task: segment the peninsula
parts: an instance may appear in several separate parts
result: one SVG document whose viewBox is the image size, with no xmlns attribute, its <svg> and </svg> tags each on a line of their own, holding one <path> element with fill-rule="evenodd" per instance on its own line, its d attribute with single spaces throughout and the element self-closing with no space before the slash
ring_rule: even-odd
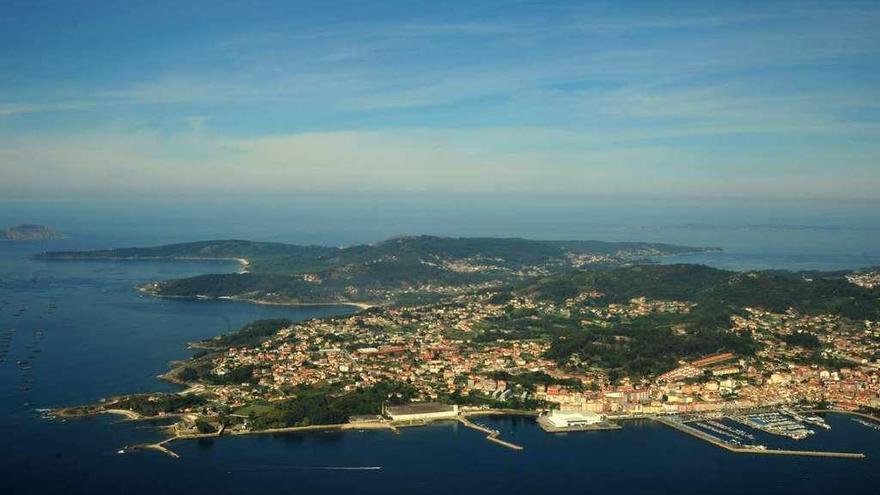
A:
<svg viewBox="0 0 880 495">
<path fill-rule="evenodd" d="M 272 304 L 356 303 L 368 306 L 433 301 L 452 295 L 501 287 L 520 281 L 582 268 L 599 269 L 644 262 L 664 256 L 702 252 L 714 249 L 653 243 L 581 241 L 544 241 L 520 239 L 471 238 L 449 238 L 429 236 L 392 238 L 375 244 L 344 247 L 306 246 L 236 240 L 208 241 L 143 248 L 127 248 L 93 251 L 51 252 L 39 254 L 36 258 L 46 260 L 230 259 L 242 262 L 241 273 L 213 274 L 148 284 L 140 289 L 158 296 L 200 298 L 232 298 Z"/>
<path fill-rule="evenodd" d="M 42 259 L 247 257 L 254 273 L 157 282 L 152 291 L 158 295 L 270 298 L 299 301 L 376 302 L 375 306 L 352 315 L 293 322 L 281 319 L 252 322 L 234 333 L 191 344 L 193 357 L 175 364 L 165 378 L 188 387 L 182 393 L 117 396 L 94 405 L 56 410 L 63 417 L 118 411 L 137 417 L 177 417 L 171 438 L 332 428 L 394 428 L 439 419 L 454 419 L 498 437 L 467 417 L 501 411 L 550 416 L 542 424 L 549 431 L 608 429 L 627 418 L 662 418 L 670 425 L 735 452 L 763 451 L 741 428 L 719 422 L 723 418 L 767 432 L 797 439 L 811 435 L 810 424 L 823 425 L 822 419 L 797 412 L 829 408 L 875 415 L 880 403 L 880 270 L 844 272 L 726 271 L 698 265 L 643 263 L 648 257 L 699 250 L 674 246 L 480 239 L 456 240 L 419 237 L 394 239 L 376 245 L 345 248 L 306 247 L 227 241 L 132 250 L 43 254 Z M 266 290 L 238 282 L 251 277 L 286 277 L 297 282 Z M 415 403 L 417 412 L 400 413 Z"/>
</svg>

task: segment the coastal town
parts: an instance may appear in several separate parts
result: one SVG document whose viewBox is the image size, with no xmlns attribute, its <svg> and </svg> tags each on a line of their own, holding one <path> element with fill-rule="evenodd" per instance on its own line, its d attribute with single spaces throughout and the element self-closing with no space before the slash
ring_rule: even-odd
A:
<svg viewBox="0 0 880 495">
<path fill-rule="evenodd" d="M 478 330 L 488 321 L 511 309 L 532 309 L 544 314 L 567 312 L 590 296 L 589 292 L 560 306 L 522 298 L 500 305 L 485 302 L 488 297 L 462 296 L 450 303 L 369 311 L 349 317 L 304 322 L 282 330 L 258 346 L 230 348 L 212 360 L 214 374 L 222 376 L 242 367 L 252 367 L 256 384 L 228 384 L 212 388 L 220 404 L 236 409 L 256 400 L 280 401 L 292 385 L 339 384 L 347 390 L 391 380 L 413 384 L 421 401 L 435 401 L 457 396 L 475 404 L 531 401 L 549 409 L 586 411 L 613 416 L 702 412 L 804 403 L 833 403 L 836 407 L 849 410 L 880 407 L 880 325 L 876 322 L 845 322 L 834 316 L 809 317 L 791 312 L 776 314 L 749 308 L 749 318 L 733 317 L 730 332 L 751 331 L 764 346 L 755 356 L 746 358 L 730 353 L 718 353 L 687 362 L 658 376 L 636 380 L 625 377 L 612 384 L 604 370 L 573 371 L 545 357 L 550 343 L 533 339 L 475 342 Z M 619 316 L 634 318 L 657 312 L 687 312 L 690 304 L 677 301 L 655 301 L 638 298 L 627 304 L 588 309 L 600 323 Z M 799 333 L 811 335 L 821 343 L 823 362 L 809 363 L 806 349 L 786 343 L 784 337 Z M 499 373 L 513 377 L 532 373 L 546 374 L 544 381 L 531 388 L 511 379 L 498 378 Z"/>
<path fill-rule="evenodd" d="M 659 373 L 640 376 L 622 375 L 573 355 L 561 360 L 553 351 L 559 340 L 515 331 L 523 316 L 534 325 L 556 320 L 573 322 L 578 327 L 612 331 L 621 324 L 651 318 L 686 317 L 699 306 L 694 302 L 635 297 L 623 303 L 602 303 L 605 293 L 588 289 L 560 301 L 489 291 L 460 294 L 433 304 L 373 307 L 348 316 L 316 319 L 281 325 L 264 338 L 231 346 L 227 335 L 192 344 L 199 351 L 192 359 L 178 363 L 165 378 L 188 385 L 183 401 L 167 403 L 166 394 L 146 397 L 155 406 L 147 416 L 178 418 L 170 428 L 172 439 L 322 428 L 326 422 L 304 413 L 296 420 L 271 421 L 277 408 L 313 391 L 344 396 L 366 390 L 391 390 L 381 397 L 381 407 L 369 414 L 353 414 L 327 427 L 350 428 L 395 428 L 453 419 L 486 433 L 489 439 L 510 448 L 522 448 L 498 438 L 499 433 L 469 419 L 487 414 L 527 414 L 537 416 L 539 425 L 548 432 L 614 429 L 628 419 L 651 418 L 731 451 L 768 451 L 740 428 L 751 428 L 796 440 L 813 434 L 809 425 L 828 427 L 819 417 L 795 411 L 828 410 L 873 413 L 880 408 L 880 323 L 869 320 L 856 321 L 836 314 L 807 315 L 793 309 L 780 313 L 749 307 L 730 317 L 726 334 L 745 335 L 756 344 L 753 354 L 722 351 L 679 360 Z M 105 410 L 138 419 L 146 416 L 129 402 L 112 400 L 88 413 Z M 683 337 L 690 329 L 675 324 L 670 335 Z M 834 456 L 855 456 L 851 453 L 821 453 Z"/>
<path fill-rule="evenodd" d="M 617 429 L 624 420 L 651 418 L 727 449 L 776 451 L 738 431 L 741 426 L 799 440 L 813 433 L 808 425 L 828 426 L 808 411 L 844 411 L 872 418 L 880 408 L 880 317 L 876 308 L 877 271 L 819 274 L 725 271 L 699 265 L 627 264 L 623 259 L 650 254 L 652 248 L 632 248 L 624 254 L 605 245 L 611 255 L 568 251 L 565 259 L 529 256 L 517 250 L 521 242 L 414 237 L 387 240 L 378 246 L 400 254 L 358 255 L 354 261 L 326 271 L 275 275 L 302 285 L 270 290 L 259 283 L 246 293 L 231 297 L 226 285 L 251 276 L 250 272 L 197 282 L 197 300 L 218 298 L 277 304 L 284 292 L 332 285 L 359 309 L 354 314 L 301 321 L 258 320 L 234 332 L 190 344 L 194 356 L 176 363 L 163 378 L 187 387 L 182 392 L 113 397 L 95 405 L 58 409 L 54 414 L 63 418 L 110 411 L 134 418 L 172 418 L 171 439 L 329 428 L 396 428 L 440 420 L 456 419 L 510 448 L 492 430 L 469 419 L 486 414 L 522 414 L 534 416 L 547 432 Z M 508 255 L 454 257 L 450 253 L 462 247 L 483 249 L 493 245 Z M 183 257 L 191 245 L 133 251 L 134 256 L 161 254 Z M 165 283 L 152 283 L 145 292 L 158 296 Z M 200 256 L 217 256 L 219 241 Z M 61 260 L 96 254 L 61 253 Z M 349 273 L 369 273 L 370 279 L 347 278 Z M 393 270 L 394 280 L 379 277 L 382 270 Z M 547 247 L 555 254 L 566 245 Z"/>
</svg>

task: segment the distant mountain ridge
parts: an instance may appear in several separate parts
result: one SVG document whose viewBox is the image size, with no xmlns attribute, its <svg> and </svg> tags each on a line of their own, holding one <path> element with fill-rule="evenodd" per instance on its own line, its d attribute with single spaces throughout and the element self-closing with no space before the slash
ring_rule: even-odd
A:
<svg viewBox="0 0 880 495">
<path fill-rule="evenodd" d="M 655 257 L 708 251 L 718 249 L 643 242 L 560 241 L 531 240 L 518 238 L 455 238 L 424 235 L 392 238 L 376 243 L 344 247 L 308 246 L 238 240 L 215 240 L 142 248 L 126 248 L 92 251 L 47 252 L 35 256 L 39 259 L 51 260 L 208 259 L 239 259 L 246 263 L 247 273 L 204 275 L 191 278 L 158 282 L 144 289 L 158 295 L 184 297 L 228 297 L 279 303 L 342 302 L 355 303 L 384 303 L 441 296 L 505 285 L 525 278 L 562 272 L 583 267 L 611 267 L 634 262 L 643 262 Z"/>
<path fill-rule="evenodd" d="M 0 240 L 22 241 L 45 240 L 62 239 L 66 237 L 57 231 L 41 225 L 29 224 L 21 224 L 4 230 L 0 230 Z"/>
<path fill-rule="evenodd" d="M 458 238 L 423 235 L 394 237 L 374 244 L 364 244 L 342 247 L 291 244 L 242 240 L 209 240 L 148 247 L 136 247 L 86 251 L 67 251 L 47 252 L 36 256 L 42 259 L 102 259 L 203 257 L 207 258 L 228 257 L 238 257 L 259 259 L 270 258 L 301 257 L 327 260 L 331 258 L 352 260 L 366 257 L 386 255 L 436 255 L 454 257 L 470 257 L 495 258 L 510 256 L 519 259 L 534 260 L 562 256 L 568 253 L 614 256 L 639 255 L 671 255 L 721 250 L 719 248 L 684 246 L 663 243 L 631 242 L 529 240 L 520 238 Z"/>
</svg>

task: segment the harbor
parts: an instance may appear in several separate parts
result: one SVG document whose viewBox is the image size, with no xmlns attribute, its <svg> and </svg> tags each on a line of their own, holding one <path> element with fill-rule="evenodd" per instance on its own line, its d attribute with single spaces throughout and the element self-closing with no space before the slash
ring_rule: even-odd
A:
<svg viewBox="0 0 880 495">
<path fill-rule="evenodd" d="M 823 418 L 805 412 L 801 413 L 788 408 L 781 408 L 777 410 L 770 409 L 732 414 L 710 414 L 657 417 L 652 418 L 657 422 L 731 452 L 753 454 L 861 459 L 865 457 L 864 453 L 768 447 L 764 440 L 759 440 L 759 431 L 771 438 L 775 436 L 797 441 L 803 440 L 815 434 L 807 425 L 816 426 L 826 430 L 832 429 Z M 855 418 L 871 428 L 880 429 L 878 422 Z"/>
<path fill-rule="evenodd" d="M 741 415 L 732 415 L 730 419 L 752 428 L 774 435 L 786 437 L 796 440 L 803 440 L 816 432 L 808 428 L 798 421 L 780 412 L 774 411 L 757 413 Z"/>
<path fill-rule="evenodd" d="M 809 457 L 822 457 L 856 459 L 862 459 L 866 457 L 864 453 L 852 452 L 820 451 L 797 450 L 781 449 L 769 449 L 762 445 L 753 445 L 739 446 L 702 431 L 681 421 L 677 421 L 666 418 L 656 418 L 657 422 L 687 434 L 708 442 L 713 445 L 735 453 L 778 455 L 804 456 Z"/>
<path fill-rule="evenodd" d="M 521 451 L 525 446 L 501 438 L 501 431 L 473 419 L 482 416 L 533 416 L 537 426 L 546 433 L 557 433 L 622 430 L 621 421 L 639 419 L 653 421 L 734 453 L 858 459 L 866 457 L 864 453 L 811 448 L 801 449 L 791 448 L 791 444 L 774 445 L 773 437 L 799 442 L 815 434 L 807 425 L 830 431 L 831 425 L 815 411 L 797 411 L 788 408 L 751 410 L 732 413 L 719 412 L 683 415 L 608 417 L 592 413 L 552 411 L 541 415 L 524 411 L 490 410 L 459 411 L 451 406 L 449 411 L 440 411 L 442 404 L 423 404 L 418 407 L 425 410 L 427 405 L 432 410 L 418 412 L 405 407 L 404 419 L 387 419 L 377 416 L 366 419 L 353 418 L 348 424 L 318 425 L 260 430 L 221 429 L 216 432 L 205 434 L 185 432 L 159 442 L 124 447 L 119 454 L 144 450 L 155 450 L 175 458 L 179 457 L 166 445 L 177 440 L 212 438 L 223 436 L 256 435 L 287 433 L 304 433 L 336 430 L 340 431 L 385 429 L 398 434 L 400 428 L 424 426 L 432 423 L 453 420 L 469 428 L 485 434 L 486 440 L 509 449 Z M 873 430 L 880 430 L 880 421 L 869 415 L 844 411 L 820 411 L 854 415 L 853 421 Z M 117 414 L 128 412 L 116 410 L 105 410 Z"/>
</svg>

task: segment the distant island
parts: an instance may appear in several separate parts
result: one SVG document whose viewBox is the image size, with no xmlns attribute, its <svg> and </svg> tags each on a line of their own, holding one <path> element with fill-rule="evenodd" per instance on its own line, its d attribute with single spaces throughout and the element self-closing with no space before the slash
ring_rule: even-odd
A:
<svg viewBox="0 0 880 495">
<path fill-rule="evenodd" d="M 4 230 L 0 230 L 0 240 L 19 241 L 54 240 L 67 238 L 63 234 L 42 225 L 26 224 L 21 224 Z"/>
<path fill-rule="evenodd" d="M 551 241 L 510 238 L 451 238 L 431 236 L 394 237 L 375 244 L 345 247 L 307 246 L 238 240 L 203 241 L 155 247 L 41 253 L 35 258 L 48 260 L 228 259 L 242 263 L 242 273 L 205 275 L 148 284 L 140 289 L 158 296 L 200 298 L 230 298 L 270 304 L 304 304 L 327 303 L 368 306 L 435 301 L 452 295 L 500 287 L 535 277 L 564 273 L 580 269 L 608 269 L 634 263 L 651 263 L 658 257 L 713 251 L 719 249 L 644 242 Z"/>
</svg>

